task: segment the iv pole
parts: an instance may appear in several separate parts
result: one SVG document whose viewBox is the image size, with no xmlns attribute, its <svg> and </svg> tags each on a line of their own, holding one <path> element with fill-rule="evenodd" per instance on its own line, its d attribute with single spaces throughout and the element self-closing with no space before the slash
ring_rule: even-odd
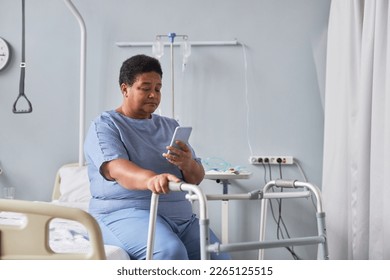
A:
<svg viewBox="0 0 390 280">
<path fill-rule="evenodd" d="M 172 117 L 175 118 L 174 99 L 174 93 L 175 95 L 174 88 L 174 46 L 178 46 L 182 45 L 174 41 L 176 37 L 181 37 L 185 41 L 189 40 L 187 35 L 178 35 L 175 33 L 169 33 L 166 35 L 156 35 L 156 42 L 116 42 L 117 47 L 147 47 L 152 46 L 152 48 L 157 50 L 156 51 L 160 53 L 154 55 L 159 59 L 163 54 L 163 50 L 164 46 L 169 44 L 170 48 L 171 62 L 171 72 L 172 94 Z M 191 47 L 194 46 L 236 46 L 241 44 L 235 39 L 230 41 L 191 41 Z M 166 44 L 161 42 L 160 39 L 164 37 L 169 39 L 169 43 Z"/>
<path fill-rule="evenodd" d="M 171 98 L 172 104 L 172 118 L 175 118 L 175 109 L 174 99 L 175 101 L 174 94 L 174 50 L 173 45 L 176 34 L 174 33 L 169 33 L 168 36 L 170 40 L 170 46 L 171 64 L 171 90 L 172 94 Z"/>
<path fill-rule="evenodd" d="M 170 52 L 170 57 L 171 79 L 171 94 L 172 92 L 171 98 L 172 114 L 172 118 L 175 118 L 175 102 L 174 77 L 174 45 L 175 39 L 176 37 L 180 37 L 185 40 L 189 39 L 187 35 L 178 35 L 175 33 L 169 33 L 166 35 L 157 35 L 155 39 L 159 40 L 163 37 L 165 37 L 169 38 Z"/>
</svg>

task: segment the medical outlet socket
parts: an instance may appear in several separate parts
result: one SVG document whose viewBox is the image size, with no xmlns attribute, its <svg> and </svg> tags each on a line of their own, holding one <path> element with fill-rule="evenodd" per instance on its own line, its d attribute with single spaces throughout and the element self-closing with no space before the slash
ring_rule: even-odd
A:
<svg viewBox="0 0 390 280">
<path fill-rule="evenodd" d="M 252 164 L 256 165 L 257 164 L 279 164 L 286 165 L 293 164 L 294 162 L 294 160 L 293 156 L 250 156 L 249 158 L 249 162 Z"/>
</svg>

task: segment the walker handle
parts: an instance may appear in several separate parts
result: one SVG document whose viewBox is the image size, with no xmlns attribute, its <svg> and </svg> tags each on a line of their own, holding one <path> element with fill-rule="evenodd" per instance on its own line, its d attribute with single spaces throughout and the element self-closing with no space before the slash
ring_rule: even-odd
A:
<svg viewBox="0 0 390 280">
<path fill-rule="evenodd" d="M 181 186 L 184 183 L 182 182 L 169 182 L 169 187 L 170 191 L 182 191 Z"/>
<path fill-rule="evenodd" d="M 276 187 L 287 188 L 296 188 L 295 183 L 298 180 L 282 180 L 278 179 L 280 180 L 275 180 L 275 185 Z"/>
</svg>

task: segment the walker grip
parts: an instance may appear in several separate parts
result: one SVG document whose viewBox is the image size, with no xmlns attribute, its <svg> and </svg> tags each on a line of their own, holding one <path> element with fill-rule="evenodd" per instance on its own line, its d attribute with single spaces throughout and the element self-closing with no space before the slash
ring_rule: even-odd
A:
<svg viewBox="0 0 390 280">
<path fill-rule="evenodd" d="M 181 184 L 182 186 L 183 182 L 175 183 L 177 182 L 169 182 L 169 187 L 170 191 L 182 191 L 181 188 Z"/>
<path fill-rule="evenodd" d="M 278 179 L 280 180 L 275 180 L 275 185 L 276 187 L 287 188 L 295 188 L 295 184 L 296 180 L 282 180 Z"/>
</svg>

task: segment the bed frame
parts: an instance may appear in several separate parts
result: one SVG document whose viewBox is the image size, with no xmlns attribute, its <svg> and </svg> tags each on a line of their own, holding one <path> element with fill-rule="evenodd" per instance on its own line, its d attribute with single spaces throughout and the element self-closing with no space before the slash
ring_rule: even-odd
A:
<svg viewBox="0 0 390 280">
<path fill-rule="evenodd" d="M 26 222 L 21 225 L 0 225 L 0 259 L 75 259 L 79 260 L 86 259 L 106 259 L 102 236 L 100 229 L 95 219 L 88 213 L 80 209 L 51 204 L 48 202 L 37 202 L 17 200 L 0 199 L 0 210 L 3 211 L 20 213 L 26 216 Z M 55 218 L 61 218 L 76 221 L 84 225 L 88 232 L 91 245 L 91 251 L 86 253 L 58 253 L 53 251 L 49 245 L 49 229 L 50 221 Z"/>
<path fill-rule="evenodd" d="M 48 202 L 37 202 L 21 200 L 16 200 L 0 199 L 0 211 L 19 213 L 24 215 L 27 221 L 22 225 L 0 225 L 0 259 L 75 259 L 79 260 L 84 259 L 106 259 L 102 236 L 99 225 L 91 215 L 82 209 L 58 205 Z M 59 253 L 52 250 L 49 245 L 49 231 L 50 221 L 55 218 L 60 218 L 75 221 L 81 223 L 86 229 L 88 233 L 91 246 L 91 251 L 86 253 Z M 78 163 L 70 163 L 62 166 L 56 173 L 52 197 L 53 201 L 58 200 L 61 195 L 60 185 L 61 183 L 60 169 L 64 167 L 77 167 Z"/>
</svg>

